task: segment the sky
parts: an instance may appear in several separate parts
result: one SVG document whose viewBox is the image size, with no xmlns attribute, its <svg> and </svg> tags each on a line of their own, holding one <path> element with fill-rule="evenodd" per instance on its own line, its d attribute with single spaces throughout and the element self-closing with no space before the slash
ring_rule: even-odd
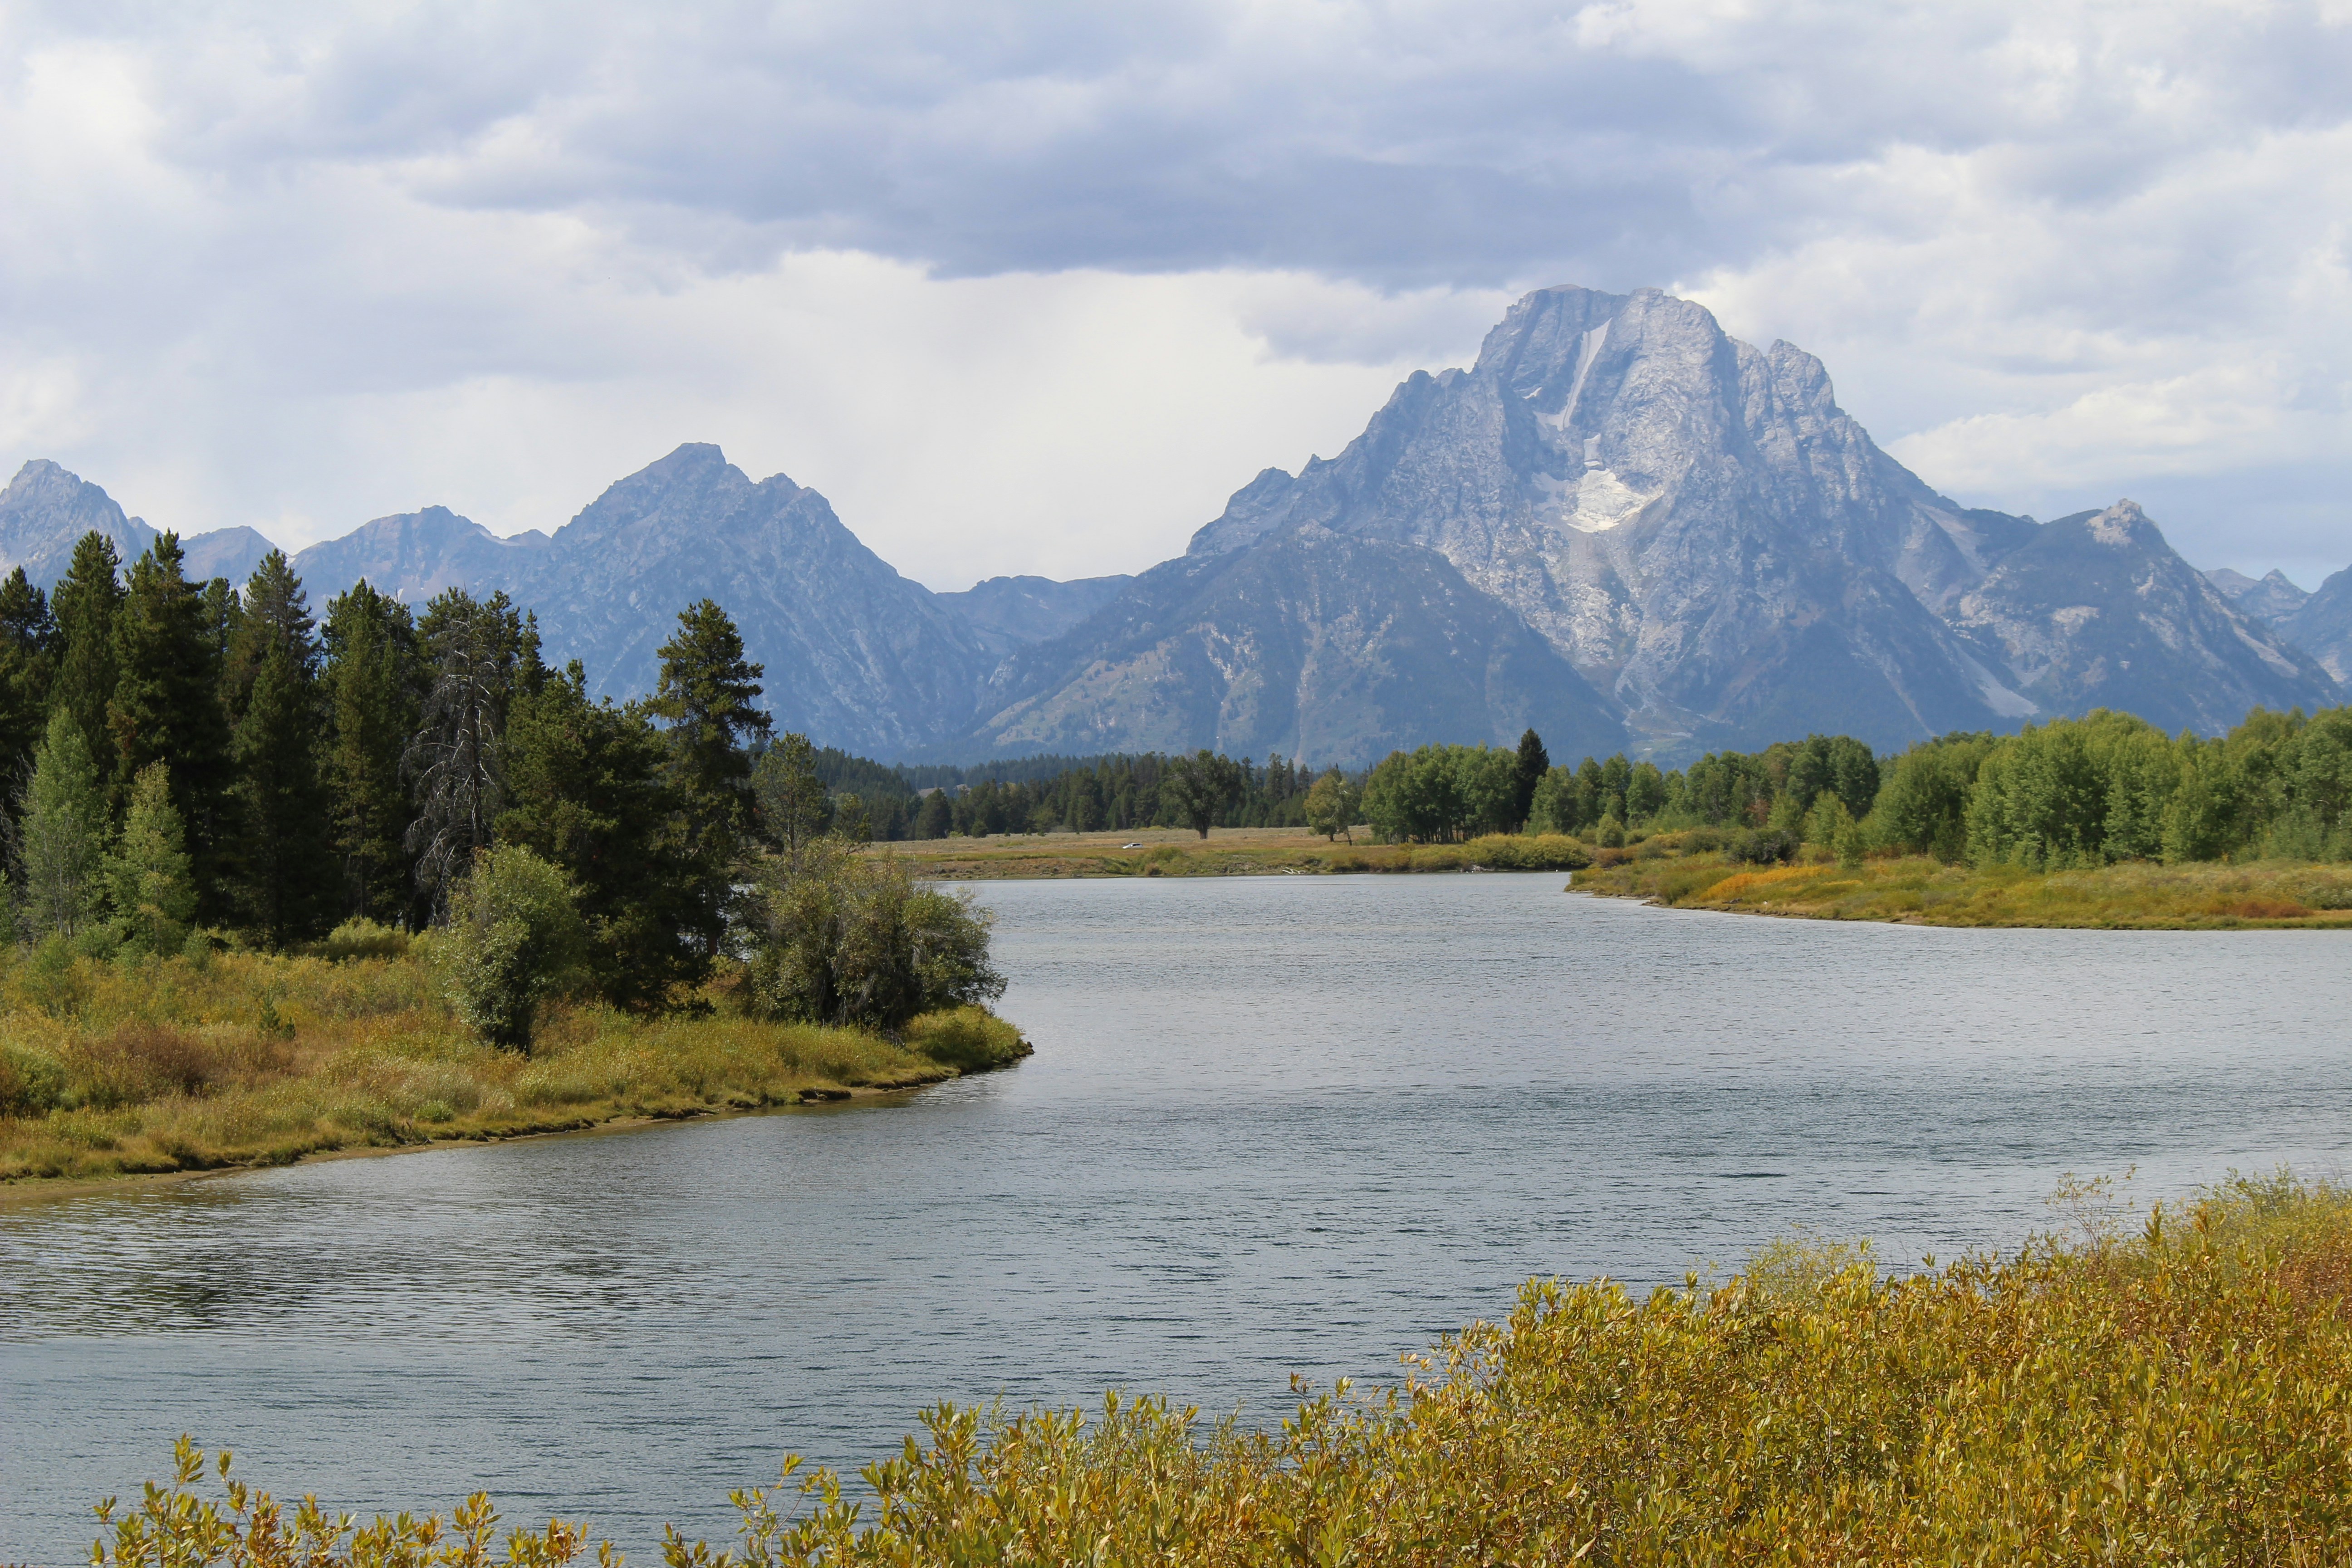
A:
<svg viewBox="0 0 2352 1568">
<path fill-rule="evenodd" d="M 558 527 L 611 482 L 688 440 L 716 441 L 755 479 L 781 471 L 825 493 L 846 525 L 908 576 L 946 590 L 993 574 L 1132 572 L 1171 554 L 1259 469 L 1335 454 L 1411 370 L 1466 363 L 1511 299 L 1536 286 L 1659 287 L 1702 301 L 1748 342 L 1786 338 L 1823 357 L 1844 406 L 1926 480 L 1965 502 L 2046 517 L 2135 498 L 2196 565 L 2283 570 L 2308 588 L 2352 559 L 2352 4 L 1754 3 L 1171 3 L 399 4 L 0 0 L 0 464 L 53 458 L 162 528 L 253 526 L 291 549 L 392 512 L 444 503 L 499 532 Z"/>
</svg>

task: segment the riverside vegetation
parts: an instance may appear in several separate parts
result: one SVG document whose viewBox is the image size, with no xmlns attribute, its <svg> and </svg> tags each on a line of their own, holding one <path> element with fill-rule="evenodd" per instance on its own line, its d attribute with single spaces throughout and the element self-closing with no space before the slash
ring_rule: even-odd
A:
<svg viewBox="0 0 2352 1568">
<path fill-rule="evenodd" d="M 108 541 L 91 532 L 51 598 L 16 572 L 0 584 L 0 771 L 23 781 L 4 825 L 9 858 L 0 910 L 0 1177 L 96 1175 L 274 1163 L 331 1149 L 548 1130 L 613 1119 L 792 1102 L 1003 1065 L 1027 1052 L 1016 1031 L 984 1011 L 1005 984 L 990 962 L 988 918 L 965 899 L 918 886 L 902 864 L 866 858 L 831 809 L 805 737 L 773 739 L 735 625 L 708 599 L 681 613 L 649 701 L 591 701 L 583 667 L 547 668 L 533 623 L 502 597 L 444 592 L 418 616 L 362 582 L 331 604 L 322 634 L 283 554 L 268 554 L 241 590 L 187 581 L 176 537 L 163 534 L 123 574 Z"/>
<path fill-rule="evenodd" d="M 942 1405 L 922 1415 L 925 1436 L 861 1472 L 873 1500 L 854 1503 L 827 1470 L 736 1494 L 743 1539 L 724 1551 L 670 1535 L 663 1558 L 671 1568 L 882 1563 L 2339 1563 L 2352 1550 L 2352 1194 L 2282 1176 L 2232 1181 L 2189 1203 L 2131 1215 L 2105 1182 L 2070 1182 L 2059 1195 L 2065 1226 L 2006 1258 L 1970 1258 L 1906 1277 L 1882 1277 L 1866 1247 L 1795 1235 L 1759 1249 L 1738 1278 L 1635 1297 L 1613 1282 L 1530 1281 L 1505 1322 L 1474 1325 L 1409 1362 L 1400 1387 L 1307 1396 L 1277 1431 L 1254 1432 L 1150 1398 L 1014 1415 Z M 404 1517 L 360 1526 L 305 1502 L 288 1509 L 229 1479 L 207 1485 L 202 1456 L 183 1440 L 173 1481 L 102 1510 L 97 1564 L 471 1565 L 493 1561 L 496 1514 L 478 1495 L 444 1521 Z M 504 1561 L 547 1565 L 582 1555 L 588 1531 L 559 1521 L 505 1539 Z"/>
</svg>

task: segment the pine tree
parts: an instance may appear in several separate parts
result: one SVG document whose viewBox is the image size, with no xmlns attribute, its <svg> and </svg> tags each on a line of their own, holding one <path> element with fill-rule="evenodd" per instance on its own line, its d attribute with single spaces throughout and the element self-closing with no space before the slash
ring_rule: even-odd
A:
<svg viewBox="0 0 2352 1568">
<path fill-rule="evenodd" d="M 329 923 L 334 904 L 330 808 L 317 758 L 325 710 L 318 679 L 319 647 L 301 584 L 281 552 L 272 551 L 259 563 L 247 585 L 230 646 L 224 693 L 238 718 L 233 743 L 243 833 L 240 868 L 246 913 L 273 947 L 317 934 Z"/>
<path fill-rule="evenodd" d="M 184 555 L 176 535 L 166 531 L 133 563 L 117 626 L 116 649 L 120 673 L 107 715 L 113 740 L 113 799 L 126 805 L 134 781 L 151 763 L 168 763 L 173 803 L 184 826 L 198 897 L 198 917 L 207 923 L 224 923 L 232 916 L 232 871 L 240 839 L 229 729 L 219 698 L 221 658 L 215 628 L 207 620 L 205 592 L 184 576 Z"/>
<path fill-rule="evenodd" d="M 1536 788 L 1549 770 L 1550 763 L 1547 750 L 1538 733 L 1530 728 L 1524 731 L 1517 749 L 1514 777 L 1515 795 L 1515 826 L 1523 826 L 1529 818 Z"/>
<path fill-rule="evenodd" d="M 739 630 L 719 605 L 707 598 L 679 614 L 679 629 L 659 650 L 663 664 L 650 710 L 668 722 L 671 784 L 679 800 L 685 828 L 680 846 L 701 886 L 694 933 L 707 955 L 719 951 L 735 872 L 752 818 L 751 761 L 746 742 L 767 735 L 772 721 L 756 705 L 764 668 L 747 661 Z"/>
<path fill-rule="evenodd" d="M 118 574 L 121 560 L 110 540 L 92 530 L 78 542 L 68 571 L 52 590 L 50 606 L 55 620 L 58 663 L 50 695 L 51 709 L 63 708 L 75 720 L 87 752 L 103 777 L 110 777 L 114 763 L 114 742 L 107 718 L 118 680 L 116 626 L 124 598 Z"/>
<path fill-rule="evenodd" d="M 20 565 L 0 585 L 0 783 L 11 795 L 20 786 L 46 730 L 49 696 L 56 664 L 56 629 L 46 595 L 31 584 Z"/>
<path fill-rule="evenodd" d="M 26 921 L 34 933 L 72 935 L 98 919 L 103 905 L 102 863 L 109 836 L 109 815 L 103 789 L 74 716 L 61 706 L 51 717 L 21 800 L 20 854 Z"/>
<path fill-rule="evenodd" d="M 415 626 L 406 605 L 378 593 L 364 579 L 330 603 L 324 629 L 326 739 L 322 770 L 329 790 L 332 841 L 341 862 L 341 912 L 398 925 L 411 917 L 416 892 L 404 836 L 412 818 L 409 794 L 402 776 L 402 754 L 419 726 L 423 671 Z"/>
<path fill-rule="evenodd" d="M 505 739 L 506 806 L 496 825 L 499 845 L 526 847 L 566 875 L 578 890 L 577 909 L 586 923 L 598 987 L 608 1002 L 640 1010 L 658 1007 L 707 973 L 709 954 L 679 939 L 696 912 L 694 879 L 675 841 L 683 826 L 667 778 L 667 745 L 641 706 L 591 701 L 582 665 L 574 660 L 562 674 L 549 674 L 512 700 Z"/>
<path fill-rule="evenodd" d="M 148 764 L 133 782 L 123 827 L 113 853 L 103 860 L 109 903 L 130 947 L 140 952 L 165 953 L 179 950 L 197 904 L 182 820 L 171 802 L 167 765 L 160 762 Z"/>
<path fill-rule="evenodd" d="M 482 602 L 454 587 L 432 599 L 418 629 L 432 682 L 422 707 L 420 726 L 403 755 L 403 774 L 417 793 L 418 813 L 404 838 L 436 920 L 445 917 L 455 884 L 466 875 L 478 850 L 489 848 L 505 789 L 501 748 L 508 710 L 525 645 L 523 624 L 503 592 Z"/>
</svg>

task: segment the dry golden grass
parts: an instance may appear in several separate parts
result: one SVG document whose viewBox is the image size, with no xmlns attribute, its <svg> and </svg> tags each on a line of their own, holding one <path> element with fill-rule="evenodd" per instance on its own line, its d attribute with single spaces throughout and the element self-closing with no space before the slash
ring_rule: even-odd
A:
<svg viewBox="0 0 2352 1568">
<path fill-rule="evenodd" d="M 319 1152 L 571 1130 L 614 1121 L 747 1110 L 933 1082 L 1006 1058 L 1003 1042 L 919 1019 L 904 1046 L 861 1031 L 767 1024 L 727 1014 L 723 994 L 709 1015 L 639 1017 L 585 1004 L 551 1009 L 530 1056 L 486 1047 L 454 1017 L 427 949 L 409 956 L 342 959 L 224 952 L 206 962 L 17 955 L 0 970 L 0 1179 L 78 1178 L 281 1163 Z M 920 1047 L 932 1033 L 946 1042 L 937 1055 Z"/>
<path fill-rule="evenodd" d="M 1642 899 L 1674 907 L 1823 919 L 1886 921 L 1948 926 L 2138 929 L 2352 928 L 2352 867 L 2282 862 L 2167 866 L 2136 862 L 2092 869 L 2035 873 L 2018 868 L 1950 867 L 1923 857 L 1869 860 L 1853 868 L 1825 862 L 1759 869 L 1739 866 L 1711 851 L 1685 856 L 1664 853 L 1580 871 L 1570 885 L 1578 891 Z"/>
<path fill-rule="evenodd" d="M 1216 829 L 1204 840 L 1188 830 L 1148 829 L 1127 834 L 1005 835 L 986 838 L 913 841 L 875 845 L 872 852 L 903 857 L 919 877 L 949 880 L 1120 877 L 1338 874 L 1466 871 L 1471 869 L 1559 870 L 1583 865 L 1590 857 L 1578 840 L 1561 836 L 1491 836 L 1455 845 L 1384 845 L 1373 843 L 1369 829 L 1359 828 L 1353 844 L 1294 828 Z"/>
</svg>

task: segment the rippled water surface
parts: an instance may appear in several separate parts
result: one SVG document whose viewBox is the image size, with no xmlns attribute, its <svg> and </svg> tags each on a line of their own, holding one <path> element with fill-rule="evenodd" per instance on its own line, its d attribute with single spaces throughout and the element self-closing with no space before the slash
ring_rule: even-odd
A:
<svg viewBox="0 0 2352 1568">
<path fill-rule="evenodd" d="M 91 1536 L 85 1506 L 160 1472 L 175 1433 L 237 1448 L 251 1479 L 352 1509 L 444 1507 L 478 1485 L 515 1517 L 582 1514 L 645 1563 L 665 1519 L 700 1533 L 727 1527 L 726 1489 L 771 1478 L 785 1449 L 850 1468 L 881 1455 L 935 1399 L 1076 1402 L 1124 1385 L 1267 1420 L 1283 1413 L 1289 1373 L 1386 1376 L 1398 1353 L 1508 1302 L 1534 1273 L 1667 1281 L 1798 1220 L 1874 1238 L 1892 1259 L 2016 1244 L 2060 1173 L 2139 1170 L 2138 1190 L 2168 1194 L 2236 1167 L 2335 1170 L 2352 1138 L 2352 948 L 2337 934 L 1946 931 L 1677 913 L 1562 895 L 1556 877 L 1474 876 L 992 884 L 1010 989 L 1003 1005 L 1039 1046 L 1018 1069 L 880 1103 L 310 1167 L 0 1212 L 0 1561 L 78 1562 Z"/>
</svg>

